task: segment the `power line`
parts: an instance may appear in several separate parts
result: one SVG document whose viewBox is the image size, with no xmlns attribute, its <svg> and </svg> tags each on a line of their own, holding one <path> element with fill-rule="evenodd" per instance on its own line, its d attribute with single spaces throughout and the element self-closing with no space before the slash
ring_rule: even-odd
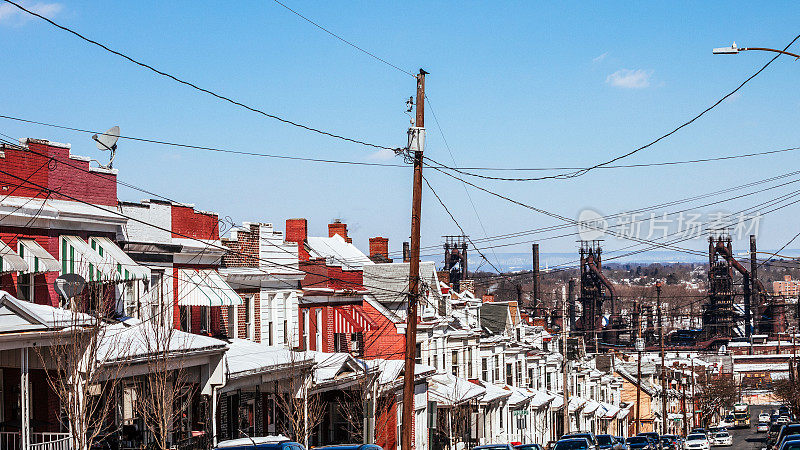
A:
<svg viewBox="0 0 800 450">
<path fill-rule="evenodd" d="M 148 138 L 129 136 L 121 136 L 118 138 L 135 141 L 176 147 L 249 156 L 278 159 L 323 163 L 368 166 L 393 167 L 410 167 L 406 164 L 375 163 L 354 161 L 299 157 L 284 155 L 252 152 L 216 147 L 202 146 Z M 0 114 L 0 118 L 26 123 L 88 134 L 102 134 L 105 133 L 91 130 L 21 118 Z"/>
<path fill-rule="evenodd" d="M 416 75 L 399 67 L 376 55 L 368 51 L 348 40 L 333 32 L 307 17 L 278 0 L 272 0 L 276 3 L 304 20 L 333 37 L 378 61 L 383 63 L 399 71 L 415 78 L 416 78 Z"/>
<path fill-rule="evenodd" d="M 57 28 L 67 32 L 86 42 L 94 45 L 106 51 L 122 58 L 132 63 L 176 82 L 212 96 L 216 98 L 283 123 L 323 135 L 342 140 L 378 149 L 395 150 L 396 148 L 374 144 L 361 140 L 347 137 L 299 123 L 264 111 L 211 90 L 199 86 L 169 73 L 165 72 L 125 54 L 97 41 L 87 37 L 76 31 L 60 24 L 11 0 L 3 0 L 29 14 L 45 21 Z"/>
</svg>

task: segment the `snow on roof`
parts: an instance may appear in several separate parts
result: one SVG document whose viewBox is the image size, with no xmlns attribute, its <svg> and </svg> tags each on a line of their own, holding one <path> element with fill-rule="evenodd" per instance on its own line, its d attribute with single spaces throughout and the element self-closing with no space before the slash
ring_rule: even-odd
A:
<svg viewBox="0 0 800 450">
<path fill-rule="evenodd" d="M 789 368 L 788 362 L 783 362 L 781 363 L 765 363 L 743 364 L 735 364 L 733 368 L 734 372 L 763 372 L 786 371 L 788 372 Z"/>
<path fill-rule="evenodd" d="M 95 319 L 89 315 L 47 305 L 36 304 L 18 299 L 7 292 L 0 290 L 0 333 L 32 331 L 40 331 L 60 329 L 78 326 L 87 326 L 95 323 Z"/>
<path fill-rule="evenodd" d="M 579 410 L 586 404 L 588 400 L 584 398 L 573 396 L 569 398 L 569 413 L 573 413 Z"/>
<path fill-rule="evenodd" d="M 228 377 L 235 378 L 298 366 L 310 366 L 315 362 L 313 358 L 303 352 L 295 352 L 283 347 L 272 346 L 241 339 L 233 339 L 229 345 L 228 350 L 225 354 L 226 370 Z"/>
<path fill-rule="evenodd" d="M 125 224 L 128 220 L 117 212 L 116 207 L 86 204 L 74 201 L 53 199 L 29 198 L 25 197 L 7 196 L 0 200 L 0 212 L 19 217 L 35 217 L 39 219 L 89 219 L 106 223 L 110 222 L 119 225 Z"/>
<path fill-rule="evenodd" d="M 449 374 L 438 374 L 433 376 L 429 384 L 429 397 L 436 399 L 439 405 L 444 407 L 457 405 L 465 402 L 480 396 L 486 392 L 485 388 L 459 377 Z"/>
<path fill-rule="evenodd" d="M 536 408 L 542 407 L 554 400 L 554 396 L 542 391 L 537 390 L 533 389 L 528 389 L 534 392 L 534 396 L 531 401 L 531 405 Z"/>
<path fill-rule="evenodd" d="M 600 417 L 606 419 L 613 419 L 616 414 L 620 411 L 620 407 L 609 403 L 601 402 L 600 407 Z"/>
<path fill-rule="evenodd" d="M 138 319 L 131 318 L 126 320 L 104 327 L 98 351 L 98 360 L 107 363 L 123 360 L 145 360 L 166 350 L 169 354 L 173 355 L 211 351 L 223 351 L 228 347 L 225 342 L 215 338 L 174 330 L 162 336 L 160 332 L 156 333 L 156 325 L 151 322 L 144 322 Z"/>
<path fill-rule="evenodd" d="M 380 386 L 387 386 L 399 380 L 403 373 L 405 365 L 404 360 L 371 359 L 362 362 L 372 370 L 378 370 L 378 381 Z M 435 373 L 436 369 L 434 367 L 420 364 L 415 364 L 415 377 L 425 376 L 429 374 Z"/>
<path fill-rule="evenodd" d="M 483 403 L 488 403 L 502 399 L 510 397 L 513 393 L 511 391 L 504 388 L 491 383 L 484 383 L 481 385 L 485 388 L 485 392 L 480 401 Z"/>
<path fill-rule="evenodd" d="M 562 408 L 564 404 L 564 398 L 562 395 L 556 394 L 550 394 L 553 396 L 553 400 L 551 404 L 551 409 L 557 410 L 558 409 Z"/>
<path fill-rule="evenodd" d="M 366 265 L 363 267 L 364 273 L 363 279 L 365 287 L 369 289 L 373 297 L 381 303 L 397 303 L 405 301 L 409 285 L 409 263 L 386 263 Z M 439 286 L 434 262 L 425 261 L 420 263 L 420 279 L 429 288 L 427 304 L 437 306 L 439 300 L 442 296 Z M 405 309 L 399 313 L 404 314 Z"/>
<path fill-rule="evenodd" d="M 365 266 L 374 264 L 365 254 L 352 244 L 347 242 L 340 235 L 336 234 L 332 237 L 308 237 L 307 242 L 309 249 L 309 253 L 312 258 L 326 258 L 326 265 L 340 267 L 346 270 L 360 270 Z"/>
<path fill-rule="evenodd" d="M 590 415 L 596 411 L 601 406 L 599 402 L 595 401 L 596 400 L 589 399 L 586 403 L 584 407 L 582 412 L 586 415 Z"/>
</svg>

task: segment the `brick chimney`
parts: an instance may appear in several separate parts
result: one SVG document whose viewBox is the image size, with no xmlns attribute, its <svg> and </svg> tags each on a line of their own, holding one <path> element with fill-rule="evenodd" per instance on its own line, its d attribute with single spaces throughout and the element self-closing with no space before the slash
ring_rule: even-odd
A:
<svg viewBox="0 0 800 450">
<path fill-rule="evenodd" d="M 337 218 L 334 222 L 328 225 L 329 237 L 332 237 L 337 234 L 343 238 L 347 243 L 352 243 L 352 239 L 348 237 L 347 232 L 347 224 L 343 223 Z"/>
<path fill-rule="evenodd" d="M 482 297 L 482 301 L 483 303 L 487 303 L 494 302 L 494 295 L 492 294 L 484 294 Z"/>
<path fill-rule="evenodd" d="M 288 242 L 294 242 L 298 244 L 299 260 L 302 261 L 307 261 L 311 258 L 305 247 L 305 243 L 307 239 L 307 220 L 303 218 L 286 219 L 286 236 L 285 240 Z"/>
<path fill-rule="evenodd" d="M 369 239 L 369 257 L 375 262 L 393 262 L 389 257 L 388 246 L 388 238 L 380 237 L 374 237 Z"/>
<path fill-rule="evenodd" d="M 408 242 L 403 242 L 402 247 L 403 258 L 403 262 L 407 263 L 410 262 L 410 243 Z"/>
</svg>

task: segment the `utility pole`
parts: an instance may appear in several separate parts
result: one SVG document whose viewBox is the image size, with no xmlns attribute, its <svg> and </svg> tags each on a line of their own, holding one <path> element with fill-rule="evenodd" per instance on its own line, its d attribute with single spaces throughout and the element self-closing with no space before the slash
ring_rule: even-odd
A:
<svg viewBox="0 0 800 450">
<path fill-rule="evenodd" d="M 686 386 L 684 381 L 682 380 L 681 384 L 682 390 L 682 402 L 683 424 L 683 437 L 687 436 L 688 428 L 688 424 L 686 418 Z M 681 371 L 683 372 L 683 368 Z"/>
<path fill-rule="evenodd" d="M 662 285 L 660 281 L 656 283 L 657 301 L 657 321 L 659 332 L 660 343 L 661 365 L 662 403 L 662 434 L 666 434 L 668 421 L 667 416 L 667 383 L 665 359 L 664 334 L 662 323 L 662 314 L 661 293 Z"/>
<path fill-rule="evenodd" d="M 563 384 L 564 400 L 563 411 L 564 431 L 564 435 L 570 432 L 570 421 L 568 408 L 569 400 L 568 365 L 567 352 L 567 344 L 568 336 L 566 324 L 565 320 L 562 325 L 563 369 Z M 566 315 L 567 309 L 566 301 L 564 303 L 563 308 L 563 314 Z M 571 279 L 570 281 L 570 286 L 571 288 L 574 284 Z"/>
<path fill-rule="evenodd" d="M 415 362 L 417 319 L 417 304 L 420 288 L 419 263 L 420 251 L 422 184 L 423 153 L 425 140 L 424 119 L 425 81 L 426 71 L 420 69 L 417 79 L 416 96 L 416 118 L 414 126 L 409 131 L 409 151 L 413 151 L 413 187 L 411 225 L 411 238 L 408 304 L 407 311 L 405 337 L 405 362 L 403 400 L 401 423 L 401 430 L 402 434 L 401 445 L 402 450 L 413 450 L 414 395 Z"/>
<path fill-rule="evenodd" d="M 692 418 L 692 426 L 694 427 L 696 422 L 695 413 L 696 409 L 695 400 L 695 384 L 694 377 L 695 379 L 694 362 L 694 357 L 690 356 L 691 360 L 691 376 L 690 380 L 691 386 L 691 396 Z"/>
<path fill-rule="evenodd" d="M 641 426 L 640 408 L 641 404 L 641 366 L 643 342 L 641 342 L 641 302 L 637 306 L 638 313 L 636 323 L 636 333 L 637 337 L 635 345 L 637 352 L 637 381 L 636 404 L 636 433 L 639 435 Z"/>
</svg>

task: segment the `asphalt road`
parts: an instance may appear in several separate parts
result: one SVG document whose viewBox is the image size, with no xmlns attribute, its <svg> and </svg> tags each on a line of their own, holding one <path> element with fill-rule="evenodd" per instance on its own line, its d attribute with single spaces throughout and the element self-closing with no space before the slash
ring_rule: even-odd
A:
<svg viewBox="0 0 800 450">
<path fill-rule="evenodd" d="M 770 410 L 774 408 L 773 406 L 750 406 L 751 420 L 751 428 L 739 429 L 728 429 L 733 438 L 732 450 L 760 450 L 765 447 L 765 441 L 766 433 L 756 433 L 756 427 L 759 413 L 762 409 L 766 410 Z M 720 449 L 721 447 L 716 447 Z"/>
</svg>

